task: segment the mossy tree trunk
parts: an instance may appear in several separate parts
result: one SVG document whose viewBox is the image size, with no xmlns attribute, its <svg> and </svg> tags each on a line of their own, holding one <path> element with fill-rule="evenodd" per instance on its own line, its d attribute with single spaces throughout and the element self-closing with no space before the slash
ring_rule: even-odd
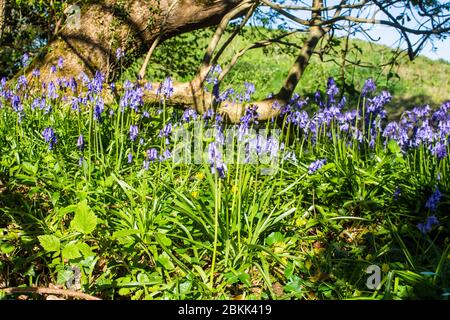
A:
<svg viewBox="0 0 450 320">
<path fill-rule="evenodd" d="M 67 24 L 63 26 L 57 38 L 47 46 L 46 52 L 27 69 L 28 74 L 35 68 L 40 68 L 42 79 L 49 81 L 57 76 L 78 77 L 81 72 L 85 72 L 88 76 L 92 76 L 97 69 L 108 76 L 114 74 L 119 65 L 114 53 L 120 47 L 126 54 L 123 63 L 127 63 L 131 59 L 144 53 L 158 36 L 163 40 L 179 34 L 201 28 L 218 24 L 223 16 L 241 2 L 240 0 L 127 0 L 118 1 L 104 0 L 102 1 L 91 1 L 81 7 L 81 12 L 79 24 Z M 57 64 L 59 57 L 64 58 L 64 69 L 57 74 L 50 73 L 50 67 Z"/>
</svg>

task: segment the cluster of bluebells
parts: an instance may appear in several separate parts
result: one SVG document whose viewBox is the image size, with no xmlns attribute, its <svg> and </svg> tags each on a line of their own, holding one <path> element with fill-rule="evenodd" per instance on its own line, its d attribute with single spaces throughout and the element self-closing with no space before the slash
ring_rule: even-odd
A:
<svg viewBox="0 0 450 320">
<path fill-rule="evenodd" d="M 390 140 L 395 140 L 404 152 L 419 147 L 424 147 L 440 161 L 448 156 L 450 125 L 450 101 L 444 102 L 435 112 L 428 106 L 417 107 L 404 113 L 399 121 L 387 122 L 385 107 L 391 100 L 391 95 L 386 90 L 378 93 L 374 79 L 368 79 L 361 90 L 362 104 L 355 109 L 350 109 L 347 105 L 347 98 L 342 95 L 334 78 L 329 78 L 324 92 L 317 91 L 312 99 L 303 99 L 298 95 L 294 95 L 287 105 L 274 104 L 272 108 L 279 109 L 281 117 L 314 145 L 323 132 L 331 139 L 337 129 L 339 139 L 344 139 L 348 145 L 366 143 L 373 148 L 377 139 L 386 143 Z M 139 119 L 145 119 L 150 117 L 149 111 L 143 109 L 145 91 L 152 91 L 164 99 L 170 99 L 175 92 L 171 77 L 166 77 L 158 88 L 153 88 L 147 83 L 124 81 L 122 90 L 117 90 L 114 83 L 106 83 L 105 75 L 98 71 L 91 77 L 82 72 L 78 77 L 57 77 L 60 70 L 64 68 L 64 60 L 60 57 L 50 68 L 55 76 L 48 82 L 41 78 L 39 69 L 33 70 L 31 77 L 20 76 L 16 84 L 10 88 L 6 84 L 6 79 L 0 79 L 0 107 L 9 106 L 18 116 L 19 122 L 30 112 L 49 114 L 53 112 L 53 106 L 62 102 L 71 106 L 72 110 L 81 112 L 92 109 L 93 117 L 99 124 L 107 115 L 105 102 L 103 98 L 105 90 L 111 90 L 120 96 L 119 101 L 120 112 L 132 111 Z M 256 105 L 247 108 L 236 127 L 239 140 L 246 140 L 256 148 L 257 154 L 271 154 L 274 158 L 284 147 L 268 140 L 264 141 L 259 138 L 247 138 L 250 129 L 258 126 L 258 113 Z M 206 81 L 213 84 L 213 93 L 218 102 L 249 102 L 256 88 L 253 84 L 245 82 L 243 92 L 237 93 L 230 88 L 220 92 L 217 77 L 222 71 L 220 66 L 213 67 Z M 181 124 L 188 125 L 195 120 L 203 120 L 205 124 L 217 129 L 216 143 L 223 143 L 223 117 L 212 109 L 207 110 L 202 116 L 192 109 L 186 109 L 181 117 Z M 210 145 L 210 162 L 218 173 L 224 176 L 227 166 L 222 166 L 220 152 L 216 145 Z M 169 137 L 177 125 L 176 119 L 170 119 L 159 132 L 158 137 L 165 140 L 165 149 L 170 143 Z M 139 132 L 140 123 L 134 122 L 128 130 L 129 141 L 144 144 L 144 132 Z M 164 160 L 170 158 L 170 149 L 149 152 L 146 158 L 147 164 L 157 160 Z M 46 128 L 41 134 L 52 150 L 58 141 L 52 128 Z M 310 164 L 308 171 L 311 175 L 324 165 L 325 159 L 319 159 Z M 32 96 L 27 94 L 31 86 L 40 86 L 42 90 L 40 94 Z M 84 138 L 81 134 L 75 146 L 82 152 L 85 147 Z M 124 58 L 124 52 L 119 48 L 116 52 L 117 62 Z M 23 55 L 22 65 L 30 64 L 30 55 Z M 312 115 L 308 111 L 313 103 L 320 108 Z M 296 159 L 295 154 L 287 154 L 281 159 Z M 434 211 L 434 201 L 429 200 L 426 206 Z M 128 155 L 128 162 L 132 162 L 133 155 L 131 151 Z M 109 116 L 113 117 L 114 113 L 110 107 Z"/>
</svg>

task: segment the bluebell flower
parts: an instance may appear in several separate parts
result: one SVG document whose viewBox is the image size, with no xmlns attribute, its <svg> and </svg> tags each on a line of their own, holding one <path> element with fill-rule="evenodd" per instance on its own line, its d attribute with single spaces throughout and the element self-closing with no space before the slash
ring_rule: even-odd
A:
<svg viewBox="0 0 450 320">
<path fill-rule="evenodd" d="M 220 178 L 225 178 L 227 170 L 227 166 L 226 165 L 223 161 L 222 159 L 222 155 L 218 149 L 216 143 L 217 142 L 211 142 L 208 147 L 208 162 L 209 162 L 211 166 L 211 171 L 213 175 L 214 173 L 215 175 L 216 171 Z"/>
<path fill-rule="evenodd" d="M 46 127 L 42 133 L 43 138 L 44 137 L 45 142 L 49 143 L 49 149 L 52 150 L 56 144 L 57 143 L 57 139 L 54 131 L 52 127 L 48 127 L 47 129 Z"/>
<path fill-rule="evenodd" d="M 429 215 L 425 221 L 425 222 L 417 224 L 417 228 L 424 234 L 426 234 L 430 232 L 434 226 L 439 224 L 439 222 L 436 216 L 435 215 L 431 215 L 430 217 Z"/>
<path fill-rule="evenodd" d="M 376 85 L 372 78 L 368 78 L 370 79 L 367 79 L 363 87 L 362 92 L 362 96 L 366 96 L 370 93 L 372 93 L 376 91 Z"/>
<path fill-rule="evenodd" d="M 398 200 L 401 194 L 401 188 L 398 187 L 398 189 L 397 187 L 393 195 L 395 201 L 399 201 Z"/>
<path fill-rule="evenodd" d="M 154 148 L 150 148 L 152 149 L 147 150 L 146 155 L 147 153 L 147 157 L 149 161 L 156 161 L 158 158 L 158 153 L 156 149 Z"/>
<path fill-rule="evenodd" d="M 379 113 L 385 114 L 384 106 L 389 102 L 390 102 L 392 97 L 388 91 L 383 91 L 378 95 L 373 98 L 368 100 L 368 104 L 367 111 L 370 113 L 377 114 L 381 114 Z"/>
<path fill-rule="evenodd" d="M 130 128 L 129 132 L 129 136 L 131 141 L 135 141 L 137 137 L 139 132 L 138 130 L 138 126 L 134 125 L 131 125 Z"/>
<path fill-rule="evenodd" d="M 117 61 L 122 60 L 120 59 L 124 58 L 125 54 L 123 50 L 121 48 L 117 48 L 119 49 L 116 49 L 115 56 Z"/>
<path fill-rule="evenodd" d="M 311 163 L 308 168 L 308 173 L 311 174 L 312 174 L 318 170 L 326 163 L 326 159 L 320 159 Z"/>
<path fill-rule="evenodd" d="M 335 97 L 339 92 L 339 90 L 334 79 L 335 78 L 329 77 L 327 83 L 327 92 L 329 105 L 335 102 Z"/>
<path fill-rule="evenodd" d="M 85 143 L 84 138 L 82 134 L 80 134 L 77 140 L 77 146 L 80 151 L 84 151 L 83 150 L 85 146 Z"/>
<path fill-rule="evenodd" d="M 32 74 L 33 77 L 35 78 L 39 78 L 40 76 L 40 70 L 36 68 L 37 69 L 33 69 Z"/>
<path fill-rule="evenodd" d="M 21 59 L 22 66 L 25 67 L 29 65 L 29 62 L 30 58 L 28 53 L 24 53 Z"/>
<path fill-rule="evenodd" d="M 47 96 L 50 100 L 54 100 L 59 97 L 56 91 L 56 87 L 53 81 L 50 81 L 47 87 Z"/>
<path fill-rule="evenodd" d="M 15 112 L 19 112 L 23 111 L 23 104 L 22 106 L 21 100 L 19 96 L 14 94 L 13 96 L 12 94 L 11 101 L 12 107 Z"/>
<path fill-rule="evenodd" d="M 437 186 L 434 192 L 427 201 L 425 205 L 425 207 L 431 210 L 432 211 L 436 211 L 442 195 Z"/>
<path fill-rule="evenodd" d="M 94 111 L 93 115 L 95 120 L 99 122 L 103 121 L 102 120 L 102 114 L 104 110 L 104 102 L 101 96 L 96 96 L 95 100 Z"/>
<path fill-rule="evenodd" d="M 164 161 L 170 158 L 171 157 L 171 153 L 169 149 L 166 149 L 159 158 L 161 160 L 159 161 Z"/>
<path fill-rule="evenodd" d="M 253 83 L 245 82 L 244 81 L 245 88 L 246 88 L 244 96 L 244 100 L 249 101 L 251 100 L 251 96 L 255 91 L 255 87 Z"/>
<path fill-rule="evenodd" d="M 77 83 L 74 77 L 71 77 L 68 82 L 68 86 L 74 94 L 77 90 L 77 86 L 78 87 Z"/>
<path fill-rule="evenodd" d="M 50 68 L 50 72 L 53 73 L 55 73 L 57 70 L 56 66 L 54 65 L 53 64 Z"/>
<path fill-rule="evenodd" d="M 64 59 L 60 56 L 58 59 L 57 64 L 59 69 L 62 69 L 64 65 Z"/>
<path fill-rule="evenodd" d="M 191 118 L 195 120 L 197 117 L 197 112 L 193 109 L 186 109 L 183 113 L 182 117 L 181 118 L 183 122 L 190 122 L 190 120 Z"/>
<path fill-rule="evenodd" d="M 437 157 L 437 159 L 441 160 L 447 156 L 447 148 L 445 144 L 439 141 L 440 142 L 436 142 L 435 146 L 431 149 L 433 155 Z"/>
<path fill-rule="evenodd" d="M 158 89 L 157 92 L 158 95 L 161 94 L 166 98 L 170 98 L 173 95 L 174 91 L 173 85 L 172 81 L 170 77 L 166 77 L 165 79 Z"/>
<path fill-rule="evenodd" d="M 173 123 L 169 122 L 161 129 L 158 135 L 158 137 L 165 137 L 167 138 L 172 132 L 172 124 Z"/>
<path fill-rule="evenodd" d="M 133 159 L 132 153 L 130 152 L 127 157 L 127 159 L 128 163 L 132 163 Z"/>
</svg>

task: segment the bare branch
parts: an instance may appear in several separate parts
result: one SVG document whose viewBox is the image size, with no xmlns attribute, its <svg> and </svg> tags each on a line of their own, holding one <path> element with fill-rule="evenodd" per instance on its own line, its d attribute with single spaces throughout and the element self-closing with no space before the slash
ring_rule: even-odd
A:
<svg viewBox="0 0 450 320">
<path fill-rule="evenodd" d="M 323 11 L 327 11 L 334 10 L 339 8 L 344 9 L 349 9 L 360 8 L 364 6 L 367 2 L 367 0 L 361 0 L 363 1 L 353 4 L 342 4 L 320 8 L 319 8 L 312 6 L 308 6 L 288 5 L 284 5 L 276 4 L 271 2 L 271 4 L 281 9 L 290 10 L 309 11 L 313 11 L 319 9 Z M 265 3 L 270 6 L 269 4 L 264 1 L 264 3 Z"/>
<path fill-rule="evenodd" d="M 222 45 L 219 49 L 217 53 L 214 57 L 212 63 L 212 64 L 216 64 L 218 60 L 222 54 L 236 36 L 238 33 L 245 25 L 256 9 L 258 4 L 254 4 L 246 14 L 244 18 L 241 22 L 238 28 L 233 31 L 233 32 L 229 37 Z"/>
<path fill-rule="evenodd" d="M 275 43 L 277 43 L 289 45 L 296 45 L 294 44 L 288 43 L 281 41 L 281 39 L 301 31 L 296 30 L 298 31 L 296 31 L 291 32 L 282 34 L 282 35 L 275 38 L 259 41 L 252 44 L 238 51 L 233 57 L 230 62 L 223 70 L 218 77 L 218 82 L 220 83 L 233 67 L 234 67 L 238 60 L 240 58 L 248 51 L 254 49 L 260 48 L 271 45 Z"/>
<path fill-rule="evenodd" d="M 201 86 L 205 80 L 208 73 L 212 65 L 211 63 L 213 54 L 218 45 L 221 38 L 230 20 L 249 8 L 251 5 L 251 1 L 244 1 L 238 5 L 224 16 L 218 26 L 205 52 L 202 64 L 195 79 L 192 82 L 194 88 L 201 88 Z"/>
</svg>

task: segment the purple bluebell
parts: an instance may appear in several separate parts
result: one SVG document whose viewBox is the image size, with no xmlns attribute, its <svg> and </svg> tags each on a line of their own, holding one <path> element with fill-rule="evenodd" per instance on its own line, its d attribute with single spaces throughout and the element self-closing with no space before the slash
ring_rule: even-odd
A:
<svg viewBox="0 0 450 320">
<path fill-rule="evenodd" d="M 158 135 L 158 137 L 165 137 L 167 138 L 172 132 L 172 123 L 170 122 L 165 125 L 164 126 L 160 131 Z"/>
<path fill-rule="evenodd" d="M 335 102 L 335 97 L 339 92 L 339 90 L 334 79 L 335 78 L 329 77 L 327 83 L 327 90 L 326 92 L 328 96 L 328 100 L 329 104 L 331 104 Z"/>
<path fill-rule="evenodd" d="M 137 137 L 139 132 L 138 130 L 138 126 L 134 125 L 131 125 L 129 131 L 129 136 L 131 141 L 135 141 Z"/>
<path fill-rule="evenodd" d="M 39 78 L 40 76 L 40 70 L 36 68 L 37 69 L 33 69 L 32 74 L 33 77 L 35 78 Z"/>
<path fill-rule="evenodd" d="M 80 151 L 83 151 L 85 147 L 85 143 L 84 138 L 82 134 L 80 134 L 77 140 L 77 146 Z"/>
<path fill-rule="evenodd" d="M 164 161 L 170 158 L 171 157 L 171 153 L 169 149 L 166 149 L 159 158 L 161 160 L 159 161 Z"/>
<path fill-rule="evenodd" d="M 56 73 L 57 69 L 55 65 L 52 65 L 50 68 L 50 72 L 52 73 Z"/>
<path fill-rule="evenodd" d="M 123 50 L 121 48 L 117 48 L 115 54 L 116 60 L 119 61 L 123 58 L 124 58 L 125 54 Z"/>
<path fill-rule="evenodd" d="M 130 152 L 127 157 L 127 161 L 128 163 L 132 163 L 133 159 L 132 153 Z"/>
<path fill-rule="evenodd" d="M 399 201 L 398 200 L 401 194 L 401 190 L 402 191 L 400 187 L 398 187 L 397 189 L 396 187 L 395 193 L 394 191 L 393 197 L 395 201 Z"/>
<path fill-rule="evenodd" d="M 58 98 L 58 95 L 56 91 L 56 87 L 54 82 L 52 81 L 51 80 L 48 84 L 47 89 L 47 98 L 51 99 L 49 100 L 54 100 Z"/>
<path fill-rule="evenodd" d="M 102 97 L 100 96 L 96 96 L 94 100 L 94 111 L 93 115 L 95 120 L 99 122 L 102 122 L 102 114 L 104 110 L 104 102 Z"/>
<path fill-rule="evenodd" d="M 366 80 L 362 90 L 362 96 L 366 96 L 370 93 L 372 93 L 376 91 L 376 85 L 373 79 L 371 78 L 370 78 Z"/>
<path fill-rule="evenodd" d="M 318 170 L 326 163 L 326 159 L 320 159 L 311 163 L 308 168 L 308 173 L 311 174 L 312 174 Z"/>
<path fill-rule="evenodd" d="M 23 111 L 23 105 L 19 96 L 14 94 L 13 94 L 11 98 L 11 104 L 15 112 L 19 112 Z"/>
<path fill-rule="evenodd" d="M 68 82 L 68 85 L 67 86 L 71 89 L 72 93 L 76 93 L 78 85 L 74 77 L 71 77 Z"/>
<path fill-rule="evenodd" d="M 150 82 L 146 82 L 148 83 L 145 83 L 144 88 L 144 90 L 149 91 L 151 91 L 153 88 L 151 83 Z"/>
<path fill-rule="evenodd" d="M 21 59 L 22 66 L 24 67 L 28 66 L 30 61 L 29 62 L 30 58 L 28 53 L 24 53 Z"/>
<path fill-rule="evenodd" d="M 217 173 L 220 178 L 225 178 L 227 170 L 227 165 L 223 162 L 221 153 L 217 146 L 217 142 L 211 142 L 208 147 L 208 162 L 209 162 L 211 166 L 211 171 L 214 175 L 217 171 Z"/>
<path fill-rule="evenodd" d="M 385 114 L 385 110 L 383 109 L 385 105 L 391 101 L 391 96 L 389 92 L 387 91 L 382 91 L 380 94 L 371 99 L 368 99 L 368 105 L 367 110 L 369 113 L 386 115 Z"/>
<path fill-rule="evenodd" d="M 20 75 L 22 76 L 19 76 L 16 87 L 16 90 L 21 89 L 26 89 L 27 85 L 28 85 L 28 81 L 26 77 L 24 75 Z"/>
<path fill-rule="evenodd" d="M 157 92 L 158 95 L 161 94 L 166 98 L 170 98 L 173 95 L 174 91 L 173 85 L 172 81 L 170 77 L 166 77 L 165 79 L 158 89 Z"/>
<path fill-rule="evenodd" d="M 152 161 L 156 161 L 158 158 L 158 153 L 156 149 L 154 148 L 150 148 L 152 149 L 147 150 L 147 152 L 146 152 L 148 160 L 154 162 Z"/>
<path fill-rule="evenodd" d="M 52 150 L 56 144 L 57 143 L 57 139 L 54 131 L 52 127 L 48 127 L 47 129 L 46 127 L 42 133 L 43 139 L 44 137 L 45 142 L 49 143 L 49 150 Z"/>
<path fill-rule="evenodd" d="M 197 112 L 193 109 L 186 109 L 183 113 L 183 114 L 181 118 L 183 122 L 185 122 L 189 123 L 191 118 L 192 119 L 195 120 L 197 117 Z"/>
<path fill-rule="evenodd" d="M 245 82 L 244 83 L 246 89 L 244 95 L 244 100 L 246 101 L 250 101 L 251 99 L 252 94 L 255 92 L 255 87 L 253 83 Z"/>
<path fill-rule="evenodd" d="M 60 56 L 58 59 L 57 64 L 59 69 L 62 69 L 64 65 L 64 59 Z"/>
<path fill-rule="evenodd" d="M 438 188 L 436 186 L 436 188 L 432 195 L 430 196 L 425 205 L 425 207 L 431 210 L 432 211 L 436 211 L 437 209 L 437 207 L 441 199 L 442 195 Z"/>
<path fill-rule="evenodd" d="M 431 215 L 430 217 L 429 215 L 425 221 L 426 222 L 422 222 L 418 224 L 417 223 L 417 228 L 424 234 L 426 234 L 430 232 L 435 225 L 439 225 L 439 222 L 436 216 L 435 215 Z"/>
<path fill-rule="evenodd" d="M 220 102 L 224 101 L 228 99 L 234 94 L 235 94 L 235 90 L 233 88 L 229 88 L 227 89 L 221 93 L 217 99 Z"/>
<path fill-rule="evenodd" d="M 437 159 L 441 160 L 447 156 L 447 148 L 445 144 L 439 141 L 440 142 L 436 142 L 435 146 L 431 148 L 432 154 L 437 157 Z"/>
</svg>

